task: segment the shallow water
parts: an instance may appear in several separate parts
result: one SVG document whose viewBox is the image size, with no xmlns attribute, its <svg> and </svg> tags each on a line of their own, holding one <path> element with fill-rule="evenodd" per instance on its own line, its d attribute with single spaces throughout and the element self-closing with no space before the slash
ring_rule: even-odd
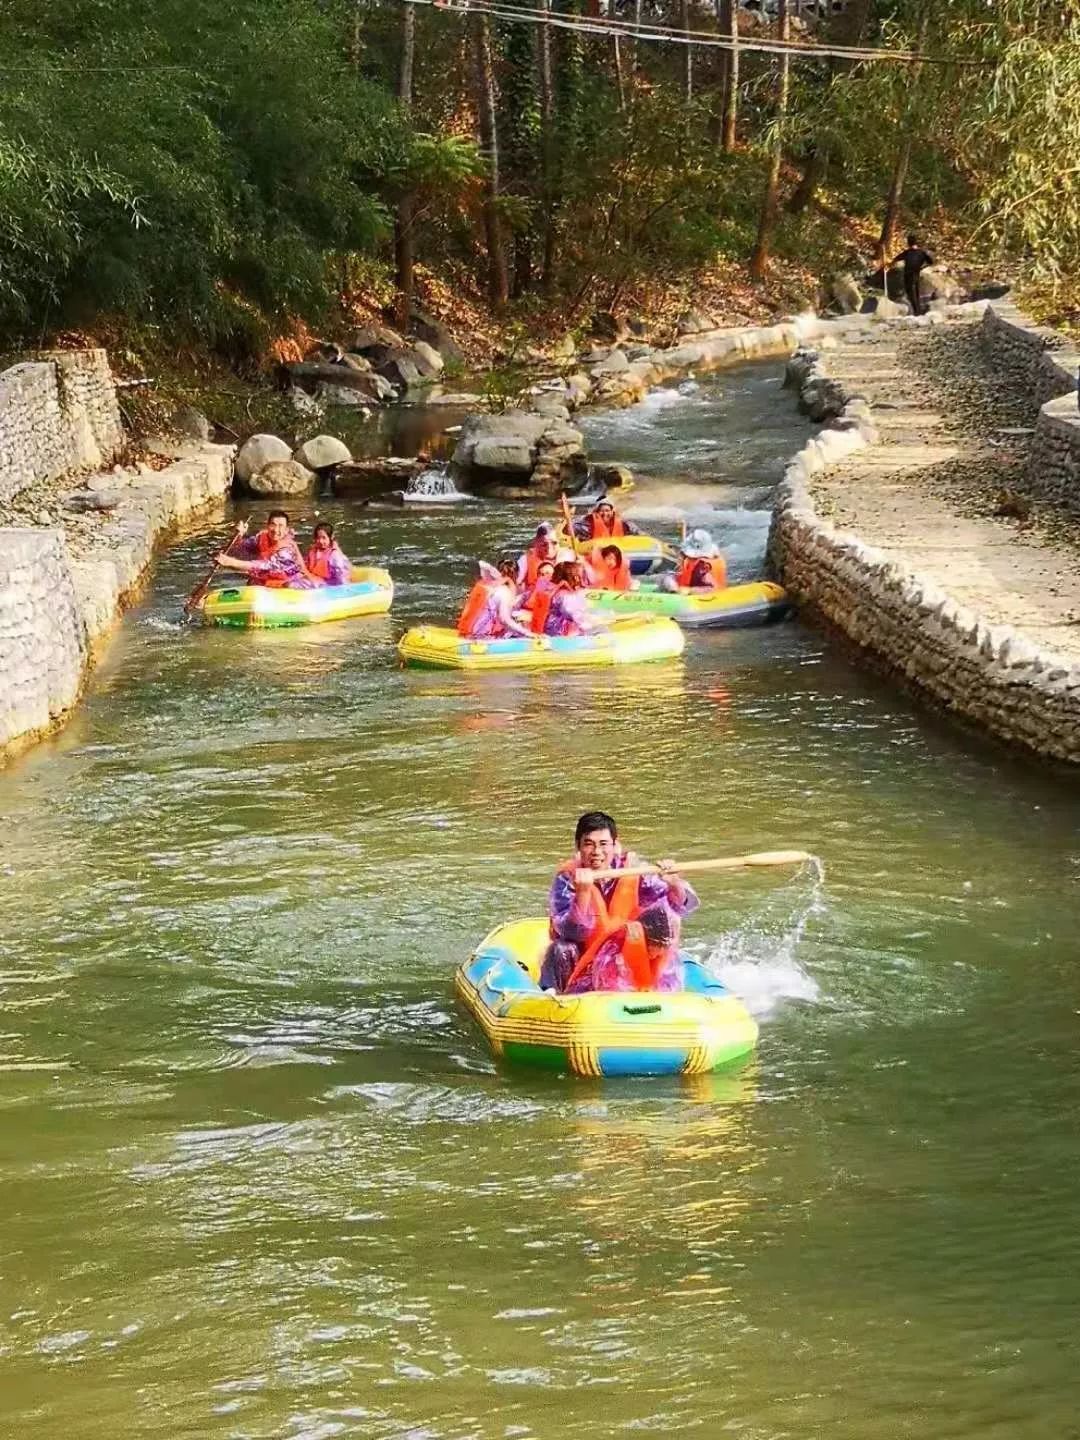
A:
<svg viewBox="0 0 1080 1440">
<path fill-rule="evenodd" d="M 470 557 L 526 535 L 538 511 L 380 517 L 331 505 L 351 554 L 391 562 L 401 593 L 392 617 L 288 633 L 199 632 L 175 623 L 204 558 L 206 539 L 185 542 L 164 559 L 147 602 L 129 617 L 75 722 L 0 778 L 0 1208 L 0 1434 L 41 1436 L 414 1437 L 429 1440 L 736 1433 L 750 1440 L 891 1440 L 898 1436 L 1059 1437 L 1076 1433 L 1077 1228 L 1080 971 L 1075 964 L 1080 860 L 1075 782 L 1025 766 L 925 715 L 802 626 L 690 637 L 685 661 L 611 674 L 474 677 L 400 672 L 390 645 L 408 622 L 447 615 L 465 587 Z M 801 845 L 825 858 L 826 880 L 758 874 L 702 881 L 702 908 L 687 935 L 763 1018 L 760 1052 L 742 1071 L 685 1082 L 590 1082 L 498 1070 L 450 994 L 453 965 L 491 924 L 536 909 L 577 812 L 613 807 L 632 841 L 656 856 Z M 643 410 L 588 420 L 592 449 L 644 472 L 633 506 L 671 536 L 681 495 L 753 571 L 765 521 L 737 507 L 770 485 L 804 432 L 771 368 L 751 368 Z"/>
</svg>

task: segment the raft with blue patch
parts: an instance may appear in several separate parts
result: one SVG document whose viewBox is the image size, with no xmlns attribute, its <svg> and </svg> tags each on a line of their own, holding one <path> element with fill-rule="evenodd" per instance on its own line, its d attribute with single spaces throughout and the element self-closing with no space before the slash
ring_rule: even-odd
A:
<svg viewBox="0 0 1080 1440">
<path fill-rule="evenodd" d="M 211 625 L 235 628 L 280 628 L 322 623 L 361 616 L 387 613 L 391 607 L 394 593 L 391 575 L 383 567 L 353 567 L 351 583 L 339 586 L 321 586 L 312 590 L 254 585 L 226 586 L 209 591 L 199 608 L 203 621 Z"/>
<path fill-rule="evenodd" d="M 554 1071 L 594 1077 L 702 1074 L 746 1057 L 757 1044 L 758 1026 L 743 1004 L 698 961 L 683 953 L 685 988 L 681 991 L 611 991 L 564 995 L 540 990 L 537 980 L 548 937 L 548 924 L 544 918 L 530 918 L 501 924 L 483 940 L 472 956 L 458 968 L 454 983 L 460 998 L 482 1028 L 497 1058 Z"/>
</svg>

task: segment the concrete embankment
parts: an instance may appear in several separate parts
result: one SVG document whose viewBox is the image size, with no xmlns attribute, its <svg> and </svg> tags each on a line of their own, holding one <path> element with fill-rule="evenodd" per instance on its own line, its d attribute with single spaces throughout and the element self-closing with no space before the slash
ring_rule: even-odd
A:
<svg viewBox="0 0 1080 1440">
<path fill-rule="evenodd" d="M 222 501 L 232 480 L 232 447 L 200 444 L 158 446 L 159 453 L 133 466 L 116 464 L 125 442 L 116 390 L 104 350 L 54 353 L 0 374 L 0 695 L 0 762 L 61 725 L 78 700 L 95 656 L 146 573 L 157 541 L 193 516 Z"/>
<path fill-rule="evenodd" d="M 788 371 L 810 413 L 832 422 L 790 463 L 778 496 L 769 547 L 775 570 L 802 606 L 845 635 L 876 663 L 946 710 L 1005 741 L 1053 759 L 1080 762 L 1080 535 L 1058 523 L 1067 511 L 1080 512 L 1080 424 L 1075 395 L 1078 357 L 1009 306 L 994 305 L 935 328 L 899 320 L 864 338 L 850 337 L 794 356 Z"/>
</svg>

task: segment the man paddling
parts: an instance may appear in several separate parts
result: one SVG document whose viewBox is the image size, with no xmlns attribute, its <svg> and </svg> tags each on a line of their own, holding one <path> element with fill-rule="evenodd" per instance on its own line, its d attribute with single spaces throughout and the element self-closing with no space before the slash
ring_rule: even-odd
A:
<svg viewBox="0 0 1080 1440">
<path fill-rule="evenodd" d="M 557 871 L 549 895 L 549 920 L 551 939 L 541 968 L 540 987 L 564 992 L 569 983 L 576 989 L 592 988 L 591 976 L 575 972 L 584 957 L 591 962 L 608 940 L 658 906 L 666 909 L 677 931 L 678 921 L 700 904 L 694 891 L 663 861 L 658 875 L 595 880 L 593 872 L 621 868 L 638 862 L 619 843 L 616 822 L 609 814 L 597 811 L 580 816 L 575 831 L 576 856 Z"/>
<path fill-rule="evenodd" d="M 247 536 L 248 521 L 239 521 L 236 528 L 237 539 L 228 551 L 221 551 L 216 558 L 216 564 L 223 568 L 248 574 L 250 584 L 279 588 L 313 589 L 319 587 L 322 582 L 308 572 L 285 511 L 279 510 L 270 513 L 265 527 L 254 536 Z"/>
</svg>

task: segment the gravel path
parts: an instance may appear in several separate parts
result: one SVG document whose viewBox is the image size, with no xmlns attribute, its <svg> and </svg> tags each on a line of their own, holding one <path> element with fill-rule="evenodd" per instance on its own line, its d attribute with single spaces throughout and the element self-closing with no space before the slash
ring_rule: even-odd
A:
<svg viewBox="0 0 1080 1440">
<path fill-rule="evenodd" d="M 982 357 L 975 325 L 964 323 L 933 329 L 893 331 L 874 344 L 841 344 L 823 357 L 830 373 L 870 401 L 883 440 L 814 481 L 817 508 L 839 525 L 925 575 L 989 623 L 1015 625 L 1036 642 L 1080 660 L 1080 522 L 1032 499 L 1025 490 L 1024 472 L 1028 443 L 1036 412 Z"/>
</svg>

